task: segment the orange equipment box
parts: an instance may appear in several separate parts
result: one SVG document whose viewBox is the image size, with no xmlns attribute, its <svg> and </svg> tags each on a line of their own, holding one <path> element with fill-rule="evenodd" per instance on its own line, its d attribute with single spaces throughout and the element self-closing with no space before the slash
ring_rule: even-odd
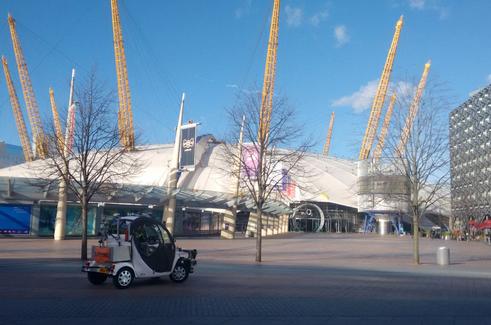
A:
<svg viewBox="0 0 491 325">
<path fill-rule="evenodd" d="M 92 255 L 94 260 L 98 263 L 107 263 L 111 261 L 111 251 L 110 247 L 101 247 L 93 246 L 93 252 L 92 250 L 93 255 Z"/>
</svg>

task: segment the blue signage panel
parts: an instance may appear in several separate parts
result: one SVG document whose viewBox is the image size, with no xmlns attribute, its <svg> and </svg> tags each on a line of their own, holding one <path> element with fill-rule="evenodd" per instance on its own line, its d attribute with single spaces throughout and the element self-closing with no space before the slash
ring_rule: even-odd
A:
<svg viewBox="0 0 491 325">
<path fill-rule="evenodd" d="M 0 207 L 0 234 L 29 234 L 30 227 L 31 213 L 31 205 L 22 205 L 2 204 Z"/>
</svg>

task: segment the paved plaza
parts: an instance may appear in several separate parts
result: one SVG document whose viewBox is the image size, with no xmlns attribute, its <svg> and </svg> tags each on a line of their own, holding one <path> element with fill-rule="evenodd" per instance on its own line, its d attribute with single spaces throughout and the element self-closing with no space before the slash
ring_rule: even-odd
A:
<svg viewBox="0 0 491 325">
<path fill-rule="evenodd" d="M 414 266 L 411 262 L 411 237 L 382 237 L 358 234 L 288 234 L 264 240 L 264 262 L 260 265 L 254 263 L 255 240 L 241 239 L 231 241 L 216 239 L 178 239 L 178 246 L 198 249 L 198 268 L 186 283 L 176 284 L 167 279 L 137 281 L 127 290 L 116 290 L 109 281 L 101 287 L 92 286 L 80 271 L 79 240 L 56 242 L 50 239 L 0 239 L 0 324 L 7 324 L 80 324 L 96 323 L 107 324 L 151 324 L 283 324 L 491 324 L 491 247 L 481 243 L 421 239 L 422 265 Z M 435 264 L 435 252 L 440 245 L 450 247 L 452 264 L 445 268 Z"/>
</svg>

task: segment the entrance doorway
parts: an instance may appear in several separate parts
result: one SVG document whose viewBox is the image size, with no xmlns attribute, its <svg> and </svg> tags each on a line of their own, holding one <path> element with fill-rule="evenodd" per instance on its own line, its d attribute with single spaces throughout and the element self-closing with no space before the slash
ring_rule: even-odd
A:
<svg viewBox="0 0 491 325">
<path fill-rule="evenodd" d="M 290 229 L 293 229 L 294 231 L 307 232 L 318 232 L 323 229 L 325 220 L 324 215 L 320 207 L 315 204 L 311 203 L 306 203 L 298 206 L 295 210 L 289 221 L 290 225 Z"/>
</svg>

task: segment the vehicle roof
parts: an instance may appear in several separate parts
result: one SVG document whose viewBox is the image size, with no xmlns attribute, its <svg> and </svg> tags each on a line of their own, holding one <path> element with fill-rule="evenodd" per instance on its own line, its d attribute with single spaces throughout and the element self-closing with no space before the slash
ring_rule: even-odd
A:
<svg viewBox="0 0 491 325">
<path fill-rule="evenodd" d="M 141 217 L 145 217 L 146 216 L 134 215 L 130 215 L 132 216 L 127 216 L 119 217 L 120 220 L 132 221 L 136 220 L 136 219 Z"/>
<path fill-rule="evenodd" d="M 145 214 L 137 215 L 139 214 L 132 214 L 134 215 L 123 216 L 112 219 L 115 220 L 118 218 L 123 221 L 128 221 L 132 222 L 139 218 L 144 218 L 148 219 L 159 222 L 158 221 Z"/>
</svg>

